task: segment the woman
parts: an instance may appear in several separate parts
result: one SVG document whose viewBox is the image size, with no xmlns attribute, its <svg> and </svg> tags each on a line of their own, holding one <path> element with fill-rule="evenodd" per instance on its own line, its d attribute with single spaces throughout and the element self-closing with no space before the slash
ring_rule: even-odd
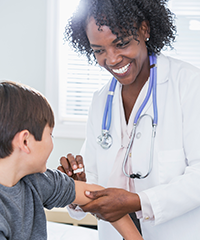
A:
<svg viewBox="0 0 200 240">
<path fill-rule="evenodd" d="M 200 100 L 200 70 L 184 62 L 160 54 L 161 49 L 165 46 L 170 46 L 174 40 L 176 31 L 173 21 L 173 15 L 165 5 L 166 0 L 82 0 L 76 12 L 70 20 L 66 30 L 66 37 L 77 51 L 87 56 L 90 62 L 96 62 L 111 73 L 117 81 L 114 93 L 112 105 L 112 119 L 109 131 L 113 141 L 112 145 L 106 150 L 101 145 L 102 119 L 111 80 L 99 91 L 94 94 L 89 113 L 87 128 L 87 136 L 81 156 L 74 157 L 71 153 L 65 158 L 61 158 L 61 163 L 67 174 L 72 176 L 72 169 L 81 168 L 84 161 L 87 181 L 99 184 L 111 188 L 97 192 L 92 192 L 87 196 L 95 200 L 82 209 L 93 213 L 103 220 L 114 221 L 128 213 L 135 212 L 140 220 L 142 234 L 145 240 L 155 240 L 200 239 L 200 232 L 198 225 L 200 218 L 200 150 L 199 146 L 200 126 L 200 112 L 196 108 Z M 157 80 L 155 95 L 158 99 L 153 103 L 151 95 L 140 116 L 146 115 L 135 122 L 137 127 L 133 144 L 129 152 L 125 166 L 125 172 L 128 176 L 135 173 L 134 178 L 126 177 L 122 168 L 123 162 L 130 139 L 135 117 L 148 91 L 148 87 L 153 78 Z M 99 228 L 100 240 L 111 239 L 121 239 L 105 221 L 99 221 Z M 152 121 L 149 115 L 155 120 L 153 128 L 156 132 L 153 137 L 154 145 L 152 145 Z M 85 179 L 84 173 L 75 176 L 81 180 Z M 158 116 L 156 114 L 156 101 Z M 153 63 L 149 60 L 153 59 Z"/>
</svg>

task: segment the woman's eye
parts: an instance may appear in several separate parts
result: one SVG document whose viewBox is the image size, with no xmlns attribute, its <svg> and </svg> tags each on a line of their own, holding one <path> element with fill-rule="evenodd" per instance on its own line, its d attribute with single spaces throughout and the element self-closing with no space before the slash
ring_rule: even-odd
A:
<svg viewBox="0 0 200 240">
<path fill-rule="evenodd" d="M 117 47 L 123 47 L 129 44 L 130 42 L 131 41 L 127 41 L 119 43 L 118 42 Z"/>
<path fill-rule="evenodd" d="M 94 54 L 99 54 L 103 53 L 103 50 L 101 49 L 97 49 L 99 50 L 93 50 Z"/>
</svg>

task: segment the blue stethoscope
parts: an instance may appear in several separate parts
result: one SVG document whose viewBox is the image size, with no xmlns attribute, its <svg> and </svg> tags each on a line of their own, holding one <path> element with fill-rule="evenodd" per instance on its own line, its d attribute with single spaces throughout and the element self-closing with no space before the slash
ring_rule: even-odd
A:
<svg viewBox="0 0 200 240">
<path fill-rule="evenodd" d="M 156 56 L 153 54 L 149 56 L 150 64 L 150 77 L 149 84 L 146 96 L 137 113 L 134 119 L 133 128 L 128 146 L 126 152 L 124 159 L 122 168 L 125 175 L 126 176 L 132 178 L 136 178 L 143 179 L 145 178 L 151 173 L 153 164 L 154 138 L 155 140 L 156 132 L 156 128 L 158 120 L 157 101 L 156 96 L 157 74 L 157 60 Z M 151 118 L 152 124 L 152 135 L 150 155 L 149 169 L 147 173 L 143 175 L 139 172 L 135 174 L 136 173 L 134 173 L 130 175 L 126 173 L 125 169 L 126 161 L 127 163 L 129 153 L 134 141 L 135 136 L 137 127 L 140 121 L 144 116 L 147 116 Z M 110 127 L 111 123 L 112 107 L 112 102 L 117 81 L 113 76 L 113 78 L 110 85 L 106 103 L 102 122 L 102 134 L 97 138 L 97 142 L 100 144 L 103 149 L 108 149 L 112 145 L 113 141 L 112 137 L 109 132 Z M 147 114 L 141 115 L 142 112 L 148 101 L 150 97 L 150 96 L 152 92 L 154 118 Z"/>
</svg>

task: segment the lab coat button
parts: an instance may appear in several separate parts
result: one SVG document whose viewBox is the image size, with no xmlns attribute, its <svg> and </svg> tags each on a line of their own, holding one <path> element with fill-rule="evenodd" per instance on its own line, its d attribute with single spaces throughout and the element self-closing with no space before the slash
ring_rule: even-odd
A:
<svg viewBox="0 0 200 240">
<path fill-rule="evenodd" d="M 136 137 L 138 140 L 141 136 L 141 133 L 139 131 L 136 135 Z"/>
</svg>

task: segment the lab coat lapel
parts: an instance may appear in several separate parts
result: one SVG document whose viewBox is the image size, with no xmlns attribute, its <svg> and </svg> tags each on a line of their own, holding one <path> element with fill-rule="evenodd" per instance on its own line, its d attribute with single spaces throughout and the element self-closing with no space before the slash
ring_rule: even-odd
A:
<svg viewBox="0 0 200 240">
<path fill-rule="evenodd" d="M 112 127 L 113 133 L 116 137 L 116 139 L 121 139 L 121 130 L 120 113 L 119 99 L 119 94 L 121 94 L 121 87 L 119 82 L 117 82 L 117 83 L 114 96 L 113 101 L 113 113 L 112 117 L 113 119 L 112 123 L 115 123 L 112 125 L 111 123 Z"/>
<path fill-rule="evenodd" d="M 160 54 L 157 58 L 157 66 L 160 66 L 157 69 L 157 86 L 156 91 L 159 91 L 159 85 L 162 84 L 168 80 L 169 64 L 168 58 L 166 57 L 162 54 Z M 149 100 L 143 110 L 141 114 L 143 114 L 147 113 L 148 109 L 153 105 L 152 94 L 151 95 L 149 99 Z"/>
<path fill-rule="evenodd" d="M 141 115 L 145 114 L 152 104 L 152 93 L 149 99 L 142 112 Z"/>
<path fill-rule="evenodd" d="M 111 130 L 110 128 L 112 135 L 116 137 L 115 142 L 116 140 L 117 139 L 121 139 L 121 128 L 120 115 L 119 98 L 119 94 L 121 94 L 121 86 L 119 82 L 117 82 L 117 83 L 113 100 L 113 108 Z M 168 58 L 166 57 L 162 54 L 160 54 L 157 58 L 158 71 L 157 74 L 157 93 L 159 90 L 159 85 L 164 83 L 168 80 L 169 64 Z M 151 95 L 149 100 L 144 108 L 142 112 L 142 114 L 145 114 L 153 104 L 152 103 L 152 95 Z M 153 113 L 153 106 L 152 108 L 152 115 Z M 119 147 L 121 143 L 119 140 Z"/>
</svg>

